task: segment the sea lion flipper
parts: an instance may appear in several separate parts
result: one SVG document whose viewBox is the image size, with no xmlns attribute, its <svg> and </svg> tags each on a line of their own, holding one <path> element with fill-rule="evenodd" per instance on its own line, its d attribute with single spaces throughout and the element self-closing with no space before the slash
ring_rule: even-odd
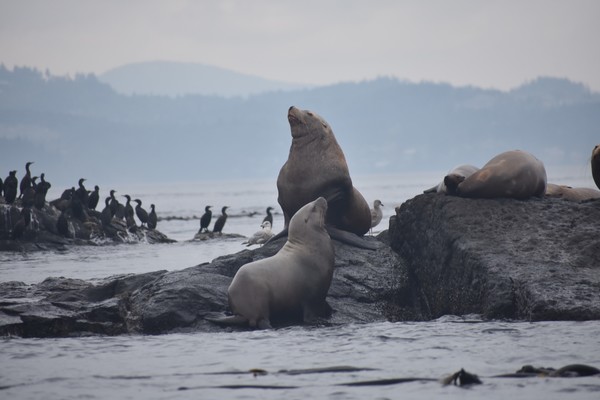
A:
<svg viewBox="0 0 600 400">
<path fill-rule="evenodd" d="M 359 236 L 351 232 L 345 231 L 328 225 L 326 228 L 331 238 L 350 245 L 370 250 L 375 250 L 379 248 L 378 243 L 374 242 L 370 242 Z"/>
</svg>

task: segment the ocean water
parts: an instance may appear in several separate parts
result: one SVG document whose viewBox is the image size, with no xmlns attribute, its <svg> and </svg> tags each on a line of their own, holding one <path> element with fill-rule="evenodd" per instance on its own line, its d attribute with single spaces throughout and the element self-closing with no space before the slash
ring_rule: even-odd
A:
<svg viewBox="0 0 600 400">
<path fill-rule="evenodd" d="M 537 322 L 480 321 L 475 315 L 464 318 L 448 316 L 431 322 L 382 323 L 320 328 L 296 327 L 266 331 L 173 334 L 154 336 L 136 335 L 49 339 L 0 338 L 0 398 L 33 399 L 117 398 L 122 399 L 212 398 L 235 399 L 252 398 L 297 399 L 309 397 L 338 399 L 391 398 L 478 398 L 505 399 L 511 397 L 534 399 L 600 398 L 600 378 L 500 378 L 495 375 L 514 372 L 524 365 L 559 368 L 568 364 L 581 363 L 600 367 L 600 321 L 580 322 Z M 283 217 L 277 203 L 275 180 L 256 181 L 179 183 L 160 185 L 133 185 L 115 188 L 120 194 L 128 193 L 143 200 L 146 207 L 154 202 L 160 219 L 158 229 L 178 242 L 170 244 L 133 244 L 75 247 L 62 252 L 0 253 L 0 281 L 39 282 L 52 275 L 92 280 L 123 273 L 140 273 L 162 269 L 175 270 L 189 267 L 244 249 L 242 237 L 190 242 L 199 227 L 199 219 L 206 205 L 213 205 L 213 224 L 222 206 L 230 206 L 224 232 L 248 236 L 258 230 L 267 206 L 275 207 L 274 232 L 283 228 Z M 384 218 L 374 233 L 386 229 L 389 218 L 403 201 L 438 183 L 444 172 L 355 177 L 353 181 L 370 204 L 377 198 L 383 202 Z M 577 186 L 595 187 L 588 170 L 577 167 L 548 170 L 549 182 Z M 438 380 L 461 369 L 478 375 L 484 384 L 464 388 L 442 385 Z M 402 383 L 383 379 L 420 378 Z M 355 385 L 374 380 L 374 385 Z M 59 196 L 61 188 L 48 197 Z"/>
</svg>

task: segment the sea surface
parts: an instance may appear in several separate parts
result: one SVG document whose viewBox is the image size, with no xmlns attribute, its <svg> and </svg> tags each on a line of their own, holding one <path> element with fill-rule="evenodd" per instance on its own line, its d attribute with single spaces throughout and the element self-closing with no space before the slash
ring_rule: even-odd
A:
<svg viewBox="0 0 600 400">
<path fill-rule="evenodd" d="M 295 327 L 265 331 L 172 334 L 153 336 L 134 335 L 49 339 L 0 338 L 0 399 L 161 399 L 182 398 L 205 399 L 291 399 L 324 398 L 332 399 L 463 398 L 591 399 L 600 398 L 600 378 L 508 378 L 496 376 L 517 371 L 524 365 L 559 368 L 569 364 L 580 363 L 600 367 L 600 321 L 580 322 L 538 322 L 482 321 L 475 315 L 464 317 L 447 316 L 435 321 L 419 322 L 361 324 L 320 328 Z M 257 181 L 176 183 L 114 187 L 119 193 L 142 199 L 146 208 L 155 203 L 159 219 L 158 229 L 177 242 L 170 244 L 132 244 L 74 247 L 66 250 L 29 253 L 0 253 L 0 281 L 40 282 L 51 275 L 95 281 L 116 274 L 183 269 L 246 249 L 243 236 L 192 242 L 206 205 L 213 205 L 213 224 L 223 206 L 230 206 L 224 232 L 248 237 L 258 230 L 268 205 L 275 208 L 274 232 L 283 228 L 283 217 L 277 201 L 275 179 Z M 376 198 L 383 202 L 384 220 L 374 231 L 374 235 L 387 228 L 389 218 L 401 203 L 438 183 L 443 172 L 354 177 L 354 183 L 371 205 Z M 589 169 L 581 167 L 548 169 L 549 182 L 574 186 L 595 187 Z M 478 375 L 483 384 L 466 388 L 442 384 L 439 380 L 462 369 Z M 48 197 L 57 198 L 64 188 L 53 188 Z"/>
</svg>

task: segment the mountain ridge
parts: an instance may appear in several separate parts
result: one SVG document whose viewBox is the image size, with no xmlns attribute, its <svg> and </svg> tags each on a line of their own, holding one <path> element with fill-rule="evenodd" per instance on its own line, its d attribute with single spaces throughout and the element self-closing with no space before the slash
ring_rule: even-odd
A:
<svg viewBox="0 0 600 400">
<path fill-rule="evenodd" d="M 245 97 L 271 91 L 284 90 L 294 90 L 312 87 L 308 85 L 304 85 L 273 80 L 257 76 L 237 72 L 227 69 L 199 63 L 188 63 L 164 61 L 152 61 L 148 62 L 131 63 L 117 67 L 98 75 L 98 79 L 102 82 L 108 83 L 116 92 L 128 95 L 134 94 L 151 95 L 181 96 L 190 94 L 211 95 L 218 95 L 226 97 Z"/>
<path fill-rule="evenodd" d="M 9 70 L 0 65 L 0 175 L 3 179 L 12 168 L 21 171 L 25 162 L 32 161 L 55 181 L 76 182 L 80 174 L 92 181 L 124 182 L 128 181 L 151 182 L 260 178 L 274 178 L 287 157 L 291 140 L 286 114 L 291 105 L 316 112 L 328 121 L 345 153 L 352 174 L 364 175 L 417 171 L 445 171 L 459 164 L 481 165 L 499 152 L 516 148 L 530 151 L 548 165 L 586 165 L 593 147 L 599 141 L 600 111 L 600 94 L 591 91 L 584 85 L 561 78 L 540 78 L 525 84 L 523 90 L 503 91 L 428 82 L 412 83 L 388 77 L 368 81 L 343 83 L 301 90 L 267 92 L 242 98 L 192 94 L 175 97 L 120 94 L 94 76 L 80 74 L 73 78 L 49 75 L 32 68 L 22 67 Z"/>
</svg>

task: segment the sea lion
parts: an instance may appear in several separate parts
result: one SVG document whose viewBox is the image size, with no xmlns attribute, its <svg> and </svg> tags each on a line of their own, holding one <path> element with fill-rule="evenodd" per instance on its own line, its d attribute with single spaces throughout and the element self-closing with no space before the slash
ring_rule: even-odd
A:
<svg viewBox="0 0 600 400">
<path fill-rule="evenodd" d="M 288 158 L 280 170 L 277 181 L 278 201 L 284 213 L 284 231 L 274 237 L 283 237 L 293 215 L 303 206 L 321 195 L 327 200 L 328 208 L 326 219 L 327 228 L 332 238 L 366 248 L 375 248 L 372 244 L 358 238 L 368 232 L 371 226 L 371 215 L 369 205 L 361 194 L 353 185 L 344 153 L 338 143 L 330 126 L 322 117 L 308 110 L 302 110 L 293 106 L 288 109 L 288 119 L 291 130 L 292 142 Z"/>
<path fill-rule="evenodd" d="M 547 180 L 545 168 L 542 162 L 529 153 L 519 150 L 514 150 L 501 153 L 493 158 L 479 170 L 465 178 L 448 175 L 444 179 L 448 194 L 476 198 L 494 198 L 503 197 L 519 199 L 526 199 L 533 196 L 541 197 L 545 194 Z"/>
<path fill-rule="evenodd" d="M 451 176 L 451 179 L 461 181 L 465 179 L 480 169 L 472 165 L 467 164 L 463 164 L 456 167 L 452 169 L 448 172 L 446 176 Z M 440 193 L 445 194 L 447 190 L 444 181 L 446 179 L 442 179 L 442 181 L 437 185 L 431 188 L 424 191 L 423 193 Z"/>
<path fill-rule="evenodd" d="M 277 319 L 295 317 L 305 320 L 312 315 L 330 316 L 331 310 L 325 299 L 332 280 L 334 265 L 334 249 L 330 238 L 325 227 L 325 217 L 328 206 L 327 202 L 322 196 L 300 208 L 290 220 L 288 239 L 282 248 L 273 256 L 243 265 L 237 272 L 228 289 L 229 305 L 234 316 L 212 321 L 225 324 L 234 324 L 247 323 L 250 327 L 263 329 L 271 327 L 271 319 Z"/>
<path fill-rule="evenodd" d="M 592 175 L 595 183 L 598 188 L 600 189 L 600 145 L 596 145 L 593 150 L 592 152 L 591 161 L 591 165 Z"/>
<path fill-rule="evenodd" d="M 576 188 L 564 185 L 559 185 L 548 183 L 547 186 L 545 196 L 555 198 L 562 198 L 566 200 L 577 202 L 591 200 L 600 198 L 600 190 L 589 188 L 580 187 Z"/>
</svg>

